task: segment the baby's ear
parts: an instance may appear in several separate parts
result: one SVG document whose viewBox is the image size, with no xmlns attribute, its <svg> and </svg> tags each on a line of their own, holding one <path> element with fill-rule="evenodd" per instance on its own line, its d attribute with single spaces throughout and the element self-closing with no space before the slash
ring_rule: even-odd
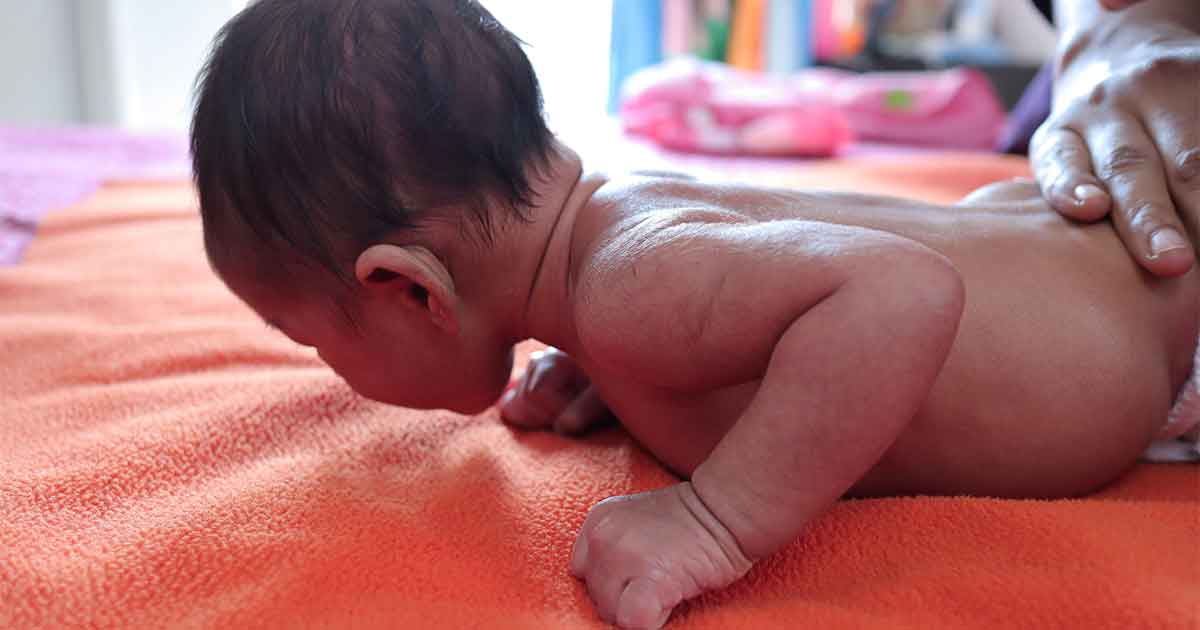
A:
<svg viewBox="0 0 1200 630">
<path fill-rule="evenodd" d="M 452 278 L 447 268 L 434 254 L 424 247 L 378 244 L 365 249 L 356 260 L 355 274 L 358 281 L 367 291 L 384 291 L 410 305 L 425 311 L 436 326 L 451 334 L 457 334 L 459 327 L 459 301 Z"/>
</svg>

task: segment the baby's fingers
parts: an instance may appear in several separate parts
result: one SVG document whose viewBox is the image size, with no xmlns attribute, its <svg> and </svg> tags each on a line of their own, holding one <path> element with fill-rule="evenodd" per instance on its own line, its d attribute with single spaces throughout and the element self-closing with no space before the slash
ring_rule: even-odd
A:
<svg viewBox="0 0 1200 630">
<path fill-rule="evenodd" d="M 570 567 L 570 571 L 573 576 L 582 579 L 586 579 L 588 564 L 588 549 L 587 538 L 585 534 L 587 526 L 585 523 L 584 528 L 577 536 L 573 546 L 569 563 Z"/>
<path fill-rule="evenodd" d="M 499 403 L 502 418 L 511 424 L 526 428 L 548 428 L 571 402 L 579 388 L 577 369 L 565 356 L 552 349 L 543 353 L 534 353 L 525 372 L 515 386 L 503 395 Z"/>
<path fill-rule="evenodd" d="M 557 414 L 557 409 L 545 403 L 545 396 L 532 396 L 530 390 L 531 374 L 527 371 L 518 382 L 502 396 L 499 402 L 499 408 L 502 419 L 512 425 L 524 428 L 543 428 L 549 426 Z"/>
<path fill-rule="evenodd" d="M 600 422 L 608 417 L 608 410 L 593 386 L 589 386 L 568 404 L 555 420 L 553 426 L 556 432 L 569 435 L 581 433 Z"/>
<path fill-rule="evenodd" d="M 630 581 L 625 587 L 620 597 L 617 613 L 617 623 L 621 628 L 658 629 L 664 625 L 671 614 L 674 604 L 680 601 L 679 597 L 663 597 L 664 583 L 660 581 L 645 577 L 639 577 Z"/>
</svg>

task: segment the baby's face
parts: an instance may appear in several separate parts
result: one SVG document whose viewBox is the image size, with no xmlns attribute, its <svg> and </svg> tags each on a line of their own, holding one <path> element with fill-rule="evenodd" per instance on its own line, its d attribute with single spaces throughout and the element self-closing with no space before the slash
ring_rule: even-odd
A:
<svg viewBox="0 0 1200 630">
<path fill-rule="evenodd" d="M 512 368 L 512 349 L 501 344 L 488 342 L 487 337 L 466 325 L 456 338 L 440 334 L 428 322 L 383 310 L 377 304 L 361 303 L 353 320 L 330 298 L 324 295 L 289 296 L 282 289 L 253 284 L 228 275 L 223 276 L 230 288 L 269 324 L 297 343 L 316 349 L 320 357 L 359 394 L 380 402 L 414 408 L 442 408 L 464 413 L 478 413 L 494 403 L 507 383 Z"/>
</svg>

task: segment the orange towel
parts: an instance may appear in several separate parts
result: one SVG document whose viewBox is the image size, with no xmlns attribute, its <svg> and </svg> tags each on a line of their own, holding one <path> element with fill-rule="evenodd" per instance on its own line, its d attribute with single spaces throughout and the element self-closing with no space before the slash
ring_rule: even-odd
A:
<svg viewBox="0 0 1200 630">
<path fill-rule="evenodd" d="M 566 570 L 569 547 L 588 507 L 603 497 L 666 485 L 674 480 L 616 428 L 577 442 L 550 434 L 512 432 L 491 411 L 475 418 L 391 408 L 359 400 L 308 352 L 263 327 L 207 270 L 190 189 L 182 184 L 110 184 L 85 203 L 50 216 L 21 266 L 0 271 L 0 628 L 120 627 L 599 628 L 584 589 Z M 1141 465 L 1107 490 L 1083 500 L 1025 501 L 952 498 L 906 498 L 842 502 L 785 551 L 760 564 L 736 586 L 682 607 L 671 624 L 679 628 L 990 628 L 1071 627 L 1076 628 L 1197 627 L 1200 623 L 1200 466 Z M 806 186 L 841 187 L 949 199 L 978 184 L 1025 171 L 1022 163 L 986 156 L 827 163 L 784 168 L 759 177 Z"/>
</svg>

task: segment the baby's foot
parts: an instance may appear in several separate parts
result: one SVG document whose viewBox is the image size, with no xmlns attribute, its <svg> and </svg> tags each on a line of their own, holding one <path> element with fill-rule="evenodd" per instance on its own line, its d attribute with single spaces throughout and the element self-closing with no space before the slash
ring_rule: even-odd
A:
<svg viewBox="0 0 1200 630">
<path fill-rule="evenodd" d="M 522 377 L 499 401 L 502 418 L 512 425 L 528 429 L 551 429 L 564 434 L 578 434 L 609 417 L 608 410 L 591 385 L 587 376 L 569 356 L 553 347 L 534 353 Z"/>
</svg>

